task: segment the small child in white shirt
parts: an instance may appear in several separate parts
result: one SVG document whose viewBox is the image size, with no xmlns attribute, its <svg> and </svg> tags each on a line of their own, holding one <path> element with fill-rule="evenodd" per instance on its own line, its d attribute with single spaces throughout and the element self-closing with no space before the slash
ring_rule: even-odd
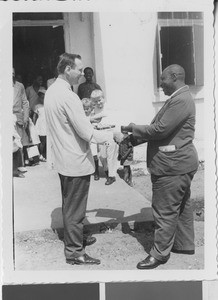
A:
<svg viewBox="0 0 218 300">
<path fill-rule="evenodd" d="M 112 140 L 113 141 L 109 141 L 103 145 L 99 145 L 99 158 L 101 162 L 107 178 L 105 185 L 110 185 L 116 181 L 116 177 L 118 160 L 117 161 L 118 153 L 118 145 Z M 102 118 L 107 117 L 108 115 L 105 109 L 105 99 L 102 90 L 94 90 L 91 94 L 91 99 L 94 104 L 94 108 L 93 110 L 94 114 L 91 115 L 91 122 L 97 124 L 98 129 L 110 128 L 110 126 L 108 126 L 108 127 L 103 124 L 101 124 Z"/>
<path fill-rule="evenodd" d="M 91 142 L 90 146 L 91 148 L 92 154 L 94 159 L 95 165 L 94 180 L 99 180 L 99 162 L 98 157 L 97 144 Z M 91 123 L 93 109 L 94 107 L 91 99 L 89 98 L 84 98 L 81 100 L 83 105 L 84 111 L 86 115 L 90 120 Z"/>
</svg>

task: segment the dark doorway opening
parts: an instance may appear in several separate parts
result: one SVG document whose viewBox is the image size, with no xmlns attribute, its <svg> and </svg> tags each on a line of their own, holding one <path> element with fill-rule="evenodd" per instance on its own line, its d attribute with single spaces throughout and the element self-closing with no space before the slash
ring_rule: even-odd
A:
<svg viewBox="0 0 218 300">
<path fill-rule="evenodd" d="M 47 79 L 54 77 L 54 73 L 57 63 L 59 55 L 65 52 L 64 37 L 64 33 L 63 26 L 39 26 L 29 27 L 24 26 L 20 27 L 13 27 L 13 65 L 15 69 L 16 75 L 20 75 L 22 82 L 25 87 L 32 84 L 34 78 L 38 75 L 42 75 L 44 80 L 43 84 L 46 88 Z"/>
<path fill-rule="evenodd" d="M 168 66 L 172 64 L 178 64 L 182 66 L 185 70 L 186 74 L 186 83 L 191 85 L 195 83 L 194 55 L 193 42 L 193 36 L 192 27 L 190 26 L 179 27 L 175 26 L 169 27 L 161 27 L 160 34 L 161 49 L 162 59 L 162 70 Z"/>
</svg>

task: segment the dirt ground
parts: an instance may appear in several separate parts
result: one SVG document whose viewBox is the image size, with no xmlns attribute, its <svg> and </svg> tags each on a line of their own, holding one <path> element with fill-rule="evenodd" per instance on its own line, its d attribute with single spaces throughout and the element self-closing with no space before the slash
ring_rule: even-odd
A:
<svg viewBox="0 0 218 300">
<path fill-rule="evenodd" d="M 143 226 L 135 228 L 130 228 L 127 224 L 123 224 L 122 228 L 109 228 L 102 232 L 93 234 L 97 238 L 97 242 L 86 249 L 88 254 L 94 257 L 101 259 L 101 264 L 97 266 L 73 266 L 66 264 L 63 251 L 63 241 L 59 238 L 57 233 L 50 230 L 46 230 L 17 233 L 15 239 L 15 266 L 16 270 L 135 270 L 138 262 L 146 257 L 152 244 L 153 236 L 153 228 L 143 228 Z M 194 206 L 195 226 L 195 233 L 196 251 L 195 255 L 184 255 L 172 253 L 170 259 L 167 264 L 159 266 L 158 269 L 172 270 L 179 269 L 204 269 L 204 175 L 204 170 L 200 169 L 195 176 L 192 185 L 192 197 Z M 139 169 L 135 169 L 133 173 L 133 187 L 148 199 L 151 199 L 151 184 L 149 175 L 144 175 L 143 171 Z"/>
</svg>

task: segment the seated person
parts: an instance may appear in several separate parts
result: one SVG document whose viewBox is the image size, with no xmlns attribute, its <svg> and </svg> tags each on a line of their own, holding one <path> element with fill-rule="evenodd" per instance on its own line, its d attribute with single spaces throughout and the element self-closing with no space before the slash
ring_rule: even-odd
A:
<svg viewBox="0 0 218 300">
<path fill-rule="evenodd" d="M 112 183 L 116 181 L 117 168 L 118 160 L 117 161 L 118 153 L 118 145 L 113 141 L 109 141 L 103 145 L 99 145 L 99 158 L 101 162 L 107 178 L 105 185 L 111 185 Z M 91 95 L 91 100 L 93 101 L 94 105 L 93 113 L 91 116 L 91 122 L 97 124 L 101 123 L 102 119 L 102 118 L 107 117 L 107 113 L 105 109 L 105 101 L 104 96 L 102 91 L 98 89 L 99 90 L 94 90 Z"/>
<path fill-rule="evenodd" d="M 92 68 L 88 67 L 87 66 L 84 70 L 84 76 L 86 80 L 85 82 L 79 85 L 78 90 L 78 95 L 81 100 L 84 98 L 90 98 L 91 94 L 93 90 L 97 89 L 101 90 L 101 88 L 97 83 L 93 82 L 93 78 L 94 72 Z"/>
<path fill-rule="evenodd" d="M 34 109 L 33 122 L 34 124 L 40 140 L 40 144 L 38 146 L 40 155 L 39 160 L 45 162 L 46 160 L 46 150 L 47 146 L 46 139 L 46 123 L 44 107 L 44 98 L 46 90 L 42 88 L 40 88 L 38 94 L 38 103 L 40 103 L 36 105 Z"/>
</svg>

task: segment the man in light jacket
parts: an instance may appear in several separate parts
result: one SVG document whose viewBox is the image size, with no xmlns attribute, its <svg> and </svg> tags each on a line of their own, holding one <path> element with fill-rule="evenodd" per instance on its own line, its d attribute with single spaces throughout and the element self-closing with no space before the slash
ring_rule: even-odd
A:
<svg viewBox="0 0 218 300">
<path fill-rule="evenodd" d="M 85 246 L 94 243 L 96 239 L 90 236 L 88 240 L 84 240 L 83 233 L 83 221 L 85 217 L 90 181 L 90 176 L 95 171 L 94 162 L 90 147 L 90 143 L 91 139 L 96 141 L 96 143 L 105 143 L 109 138 L 113 139 L 113 133 L 104 133 L 94 130 L 83 109 L 82 103 L 78 96 L 71 90 L 71 86 L 78 83 L 79 78 L 83 75 L 83 65 L 80 55 L 64 53 L 60 57 L 57 67 L 58 77 L 54 83 L 49 87 L 45 95 L 44 106 L 45 110 L 48 134 L 52 145 L 54 157 L 54 163 L 60 178 L 62 197 L 62 206 L 64 229 L 64 238 L 66 262 L 70 264 L 100 264 L 100 260 L 91 257 L 85 253 Z"/>
</svg>

